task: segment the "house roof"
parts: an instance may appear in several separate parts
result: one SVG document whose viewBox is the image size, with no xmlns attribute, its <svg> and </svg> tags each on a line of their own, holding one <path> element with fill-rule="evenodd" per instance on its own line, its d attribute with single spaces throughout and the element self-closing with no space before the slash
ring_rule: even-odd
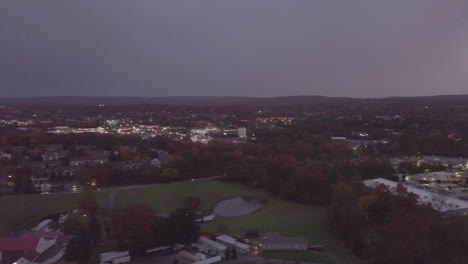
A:
<svg viewBox="0 0 468 264">
<path fill-rule="evenodd" d="M 27 237 L 50 238 L 57 238 L 63 235 L 63 233 L 61 232 L 55 232 L 37 231 L 33 231 L 31 232 L 27 232 L 22 234 L 21 236 L 23 237 Z"/>
<path fill-rule="evenodd" d="M 35 250 L 36 247 L 40 239 L 40 237 L 0 237 L 0 251 L 4 252 L 5 251 L 22 251 Z"/>
</svg>

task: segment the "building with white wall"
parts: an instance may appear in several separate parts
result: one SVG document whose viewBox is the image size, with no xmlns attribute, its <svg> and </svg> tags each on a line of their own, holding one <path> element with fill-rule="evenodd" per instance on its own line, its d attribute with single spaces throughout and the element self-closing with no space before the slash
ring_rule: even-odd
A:
<svg viewBox="0 0 468 264">
<path fill-rule="evenodd" d="M 216 236 L 216 241 L 236 248 L 236 250 L 242 253 L 246 253 L 250 251 L 250 246 L 246 244 L 239 242 L 234 238 L 226 235 L 221 235 L 217 237 Z"/>
<path fill-rule="evenodd" d="M 227 248 L 226 246 L 220 243 L 210 239 L 204 236 L 201 236 L 198 241 L 199 244 L 205 247 L 209 250 L 209 254 L 210 253 L 221 256 L 223 258 L 225 257 L 225 253 Z"/>
<path fill-rule="evenodd" d="M 449 191 L 433 189 L 428 189 L 423 185 L 413 185 L 403 184 L 407 191 L 416 195 L 417 199 L 420 204 L 430 204 L 432 208 L 436 210 L 441 212 L 445 212 L 453 210 L 466 209 L 468 208 L 468 200 L 464 200 L 456 197 L 456 193 L 451 192 Z M 362 183 L 368 187 L 375 188 L 382 185 L 387 187 L 391 192 L 395 193 L 398 183 L 396 182 L 381 178 L 366 180 Z"/>
<path fill-rule="evenodd" d="M 241 138 L 247 138 L 247 131 L 245 127 L 239 127 L 238 130 L 238 137 Z"/>
</svg>

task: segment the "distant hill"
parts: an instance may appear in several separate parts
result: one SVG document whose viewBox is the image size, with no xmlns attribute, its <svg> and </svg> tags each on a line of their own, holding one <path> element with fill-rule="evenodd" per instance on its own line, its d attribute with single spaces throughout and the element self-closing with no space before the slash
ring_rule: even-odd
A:
<svg viewBox="0 0 468 264">
<path fill-rule="evenodd" d="M 193 105 L 220 106 L 235 105 L 258 106 L 298 106 L 303 105 L 326 106 L 368 103 L 381 103 L 400 104 L 404 105 L 411 104 L 464 104 L 468 103 L 468 95 L 441 95 L 439 96 L 406 97 L 370 98 L 366 99 L 362 98 L 335 97 L 317 96 L 296 96 L 274 97 L 233 97 L 185 96 L 163 97 L 96 97 L 74 96 L 48 97 L 3 98 L 0 98 L 0 104 L 23 106 L 41 106 L 45 105 L 68 106 L 74 106 L 83 105 L 87 106 L 103 104 L 110 105 L 128 105 L 151 104 L 184 105 Z"/>
</svg>

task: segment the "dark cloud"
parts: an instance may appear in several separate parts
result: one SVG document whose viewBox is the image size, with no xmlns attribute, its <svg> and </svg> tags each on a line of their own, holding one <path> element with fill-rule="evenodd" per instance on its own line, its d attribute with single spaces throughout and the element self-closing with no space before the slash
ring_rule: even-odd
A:
<svg viewBox="0 0 468 264">
<path fill-rule="evenodd" d="M 172 0 L 98 0 L 62 1 L 42 0 L 38 1 L 1 1 L 0 6 L 0 96 L 75 95 L 127 95 L 150 96 L 185 95 L 237 95 L 260 96 L 295 95 L 299 94 L 360 97 L 376 97 L 396 95 L 422 95 L 460 93 L 468 93 L 468 78 L 465 73 L 468 66 L 468 42 L 466 16 L 468 2 L 464 0 L 255 0 L 230 0 L 194 1 Z"/>
</svg>

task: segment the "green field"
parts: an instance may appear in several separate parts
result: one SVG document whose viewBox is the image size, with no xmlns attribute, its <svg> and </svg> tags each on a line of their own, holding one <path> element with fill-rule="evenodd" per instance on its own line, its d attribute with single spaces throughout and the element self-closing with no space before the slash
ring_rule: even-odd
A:
<svg viewBox="0 0 468 264">
<path fill-rule="evenodd" d="M 323 207 L 317 206 L 303 205 L 287 202 L 269 195 L 268 193 L 255 188 L 251 188 L 240 184 L 228 183 L 217 181 L 200 181 L 202 182 L 185 183 L 165 185 L 133 190 L 120 191 L 116 197 L 116 206 L 122 206 L 133 203 L 146 203 L 153 207 L 158 213 L 168 214 L 182 205 L 184 198 L 188 196 L 198 196 L 203 202 L 202 207 L 207 208 L 213 207 L 217 202 L 225 199 L 244 195 L 266 200 L 267 204 L 264 208 L 254 213 L 248 215 L 228 218 L 222 217 L 217 217 L 214 221 L 202 224 L 203 231 L 208 231 L 215 232 L 220 224 L 227 226 L 230 233 L 235 233 L 240 234 L 249 229 L 255 229 L 261 232 L 280 232 L 285 235 L 300 236 L 305 236 L 313 240 L 324 239 L 327 234 Z"/>
<path fill-rule="evenodd" d="M 244 195 L 266 200 L 267 204 L 264 208 L 248 215 L 229 218 L 217 217 L 214 221 L 202 224 L 202 231 L 211 232 L 217 231 L 220 225 L 225 226 L 230 234 L 240 234 L 249 229 L 255 229 L 261 232 L 278 232 L 287 236 L 301 236 L 309 238 L 310 242 L 314 244 L 322 244 L 329 247 L 340 255 L 349 255 L 343 251 L 328 236 L 324 208 L 320 206 L 302 205 L 284 201 L 274 197 L 259 189 L 247 187 L 243 185 L 218 181 L 197 181 L 154 186 L 116 191 L 115 206 L 120 207 L 131 204 L 138 204 L 145 203 L 152 207 L 160 214 L 169 214 L 177 208 L 181 207 L 186 196 L 197 196 L 203 201 L 202 208 L 212 208 L 217 202 L 225 199 Z M 5 236 L 9 233 L 14 223 L 27 216 L 45 216 L 49 214 L 75 209 L 79 194 L 61 194 L 59 195 L 34 195 L 10 197 L 0 197 L 0 233 Z M 97 194 L 98 201 L 103 207 L 107 206 L 109 193 L 105 191 Z"/>
<path fill-rule="evenodd" d="M 293 261 L 313 262 L 316 263 L 333 263 L 333 260 L 326 256 L 312 251 L 288 251 L 284 250 L 278 251 L 274 250 L 270 250 L 268 251 L 264 251 L 259 255 L 265 258 L 272 259 L 284 260 Z"/>
<path fill-rule="evenodd" d="M 78 194 L 62 194 L 58 195 L 31 195 L 9 196 L 0 197 L 0 235 L 9 235 L 14 224 L 19 222 L 26 217 L 33 217 L 40 218 L 51 214 L 68 211 L 75 209 L 79 196 Z M 99 204 L 104 205 L 107 201 L 108 194 L 102 193 L 97 194 Z"/>
</svg>

